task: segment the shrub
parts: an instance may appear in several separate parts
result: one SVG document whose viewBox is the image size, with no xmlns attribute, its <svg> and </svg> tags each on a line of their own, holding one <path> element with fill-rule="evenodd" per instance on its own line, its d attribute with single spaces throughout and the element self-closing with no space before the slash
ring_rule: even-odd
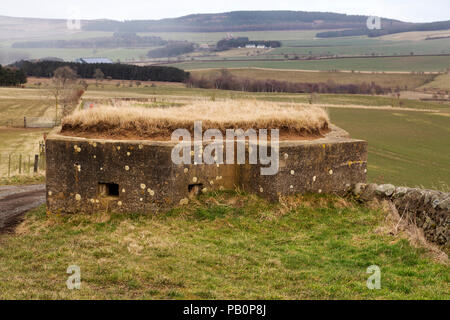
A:
<svg viewBox="0 0 450 320">
<path fill-rule="evenodd" d="M 23 71 L 16 68 L 3 68 L 0 64 L 0 86 L 17 86 L 23 84 L 27 82 L 27 78 L 25 73 Z"/>
</svg>

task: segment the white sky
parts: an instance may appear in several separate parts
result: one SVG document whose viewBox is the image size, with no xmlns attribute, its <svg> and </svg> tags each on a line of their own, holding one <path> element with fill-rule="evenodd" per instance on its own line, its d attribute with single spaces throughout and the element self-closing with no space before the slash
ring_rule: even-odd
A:
<svg viewBox="0 0 450 320">
<path fill-rule="evenodd" d="M 230 0 L 226 1 L 198 0 L 79 0 L 0 0 L 0 15 L 20 17 L 65 18 L 95 19 L 104 18 L 119 20 L 146 19 L 158 19 L 181 16 L 196 13 L 216 13 L 240 10 L 282 10 L 331 12 L 379 16 L 413 22 L 428 22 L 440 20 L 450 20 L 450 0 L 317 0 Z"/>
</svg>

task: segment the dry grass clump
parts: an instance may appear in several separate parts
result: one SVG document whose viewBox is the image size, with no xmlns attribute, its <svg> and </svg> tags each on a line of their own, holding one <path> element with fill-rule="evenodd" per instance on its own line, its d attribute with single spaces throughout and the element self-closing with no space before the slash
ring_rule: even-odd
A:
<svg viewBox="0 0 450 320">
<path fill-rule="evenodd" d="M 282 132 L 305 137 L 319 136 L 328 131 L 329 117 L 323 109 L 316 107 L 294 104 L 288 104 L 282 105 L 278 103 L 263 101 L 237 100 L 226 100 L 217 102 L 205 101 L 195 101 L 184 106 L 147 108 L 134 106 L 129 103 L 124 103 L 117 107 L 103 105 L 93 109 L 77 111 L 62 120 L 62 133 L 67 134 L 95 136 L 99 135 L 108 137 L 123 138 L 137 137 L 148 138 L 159 138 L 163 137 L 170 138 L 173 131 L 180 128 L 187 129 L 192 133 L 194 126 L 194 121 L 202 121 L 203 130 L 218 129 L 225 133 L 226 129 L 278 129 Z"/>
<path fill-rule="evenodd" d="M 448 255 L 435 244 L 428 241 L 425 236 L 421 228 L 417 227 L 416 223 L 404 213 L 399 213 L 394 204 L 391 202 L 385 200 L 380 203 L 377 199 L 369 203 L 369 208 L 380 209 L 385 213 L 385 220 L 383 224 L 378 227 L 375 231 L 381 234 L 388 234 L 400 238 L 406 238 L 413 247 L 420 248 L 425 248 L 428 254 L 435 260 L 446 265 L 450 265 L 450 261 Z"/>
</svg>

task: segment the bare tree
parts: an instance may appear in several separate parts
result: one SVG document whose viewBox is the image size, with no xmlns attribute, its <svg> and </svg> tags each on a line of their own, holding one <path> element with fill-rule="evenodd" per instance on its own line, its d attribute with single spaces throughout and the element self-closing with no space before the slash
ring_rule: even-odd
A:
<svg viewBox="0 0 450 320">
<path fill-rule="evenodd" d="M 105 75 L 101 69 L 97 68 L 94 73 L 94 75 L 93 75 L 96 80 L 96 86 L 98 87 L 99 82 L 102 82 L 104 80 L 105 76 Z"/>
<path fill-rule="evenodd" d="M 57 125 L 59 119 L 69 113 L 71 107 L 77 104 L 84 92 L 83 88 L 79 86 L 76 82 L 78 77 L 76 72 L 68 66 L 64 66 L 66 67 L 61 67 L 55 70 L 54 73 L 49 90 L 50 95 L 55 99 L 55 125 Z"/>
</svg>

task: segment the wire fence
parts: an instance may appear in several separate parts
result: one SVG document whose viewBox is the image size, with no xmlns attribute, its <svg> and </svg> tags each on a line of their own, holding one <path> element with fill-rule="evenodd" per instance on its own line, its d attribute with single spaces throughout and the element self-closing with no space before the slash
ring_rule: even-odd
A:
<svg viewBox="0 0 450 320">
<path fill-rule="evenodd" d="M 21 117 L 23 118 L 1 119 L 0 122 L 0 126 L 10 127 L 17 128 L 52 128 L 60 124 L 60 120 L 55 123 L 55 119 L 46 118 L 42 117 Z"/>
<path fill-rule="evenodd" d="M 41 174 L 45 173 L 46 166 L 45 147 L 45 143 L 40 141 L 39 146 L 39 152 L 34 154 L 16 152 L 12 153 L 0 153 L 0 177 L 29 176 L 27 175 Z"/>
</svg>

